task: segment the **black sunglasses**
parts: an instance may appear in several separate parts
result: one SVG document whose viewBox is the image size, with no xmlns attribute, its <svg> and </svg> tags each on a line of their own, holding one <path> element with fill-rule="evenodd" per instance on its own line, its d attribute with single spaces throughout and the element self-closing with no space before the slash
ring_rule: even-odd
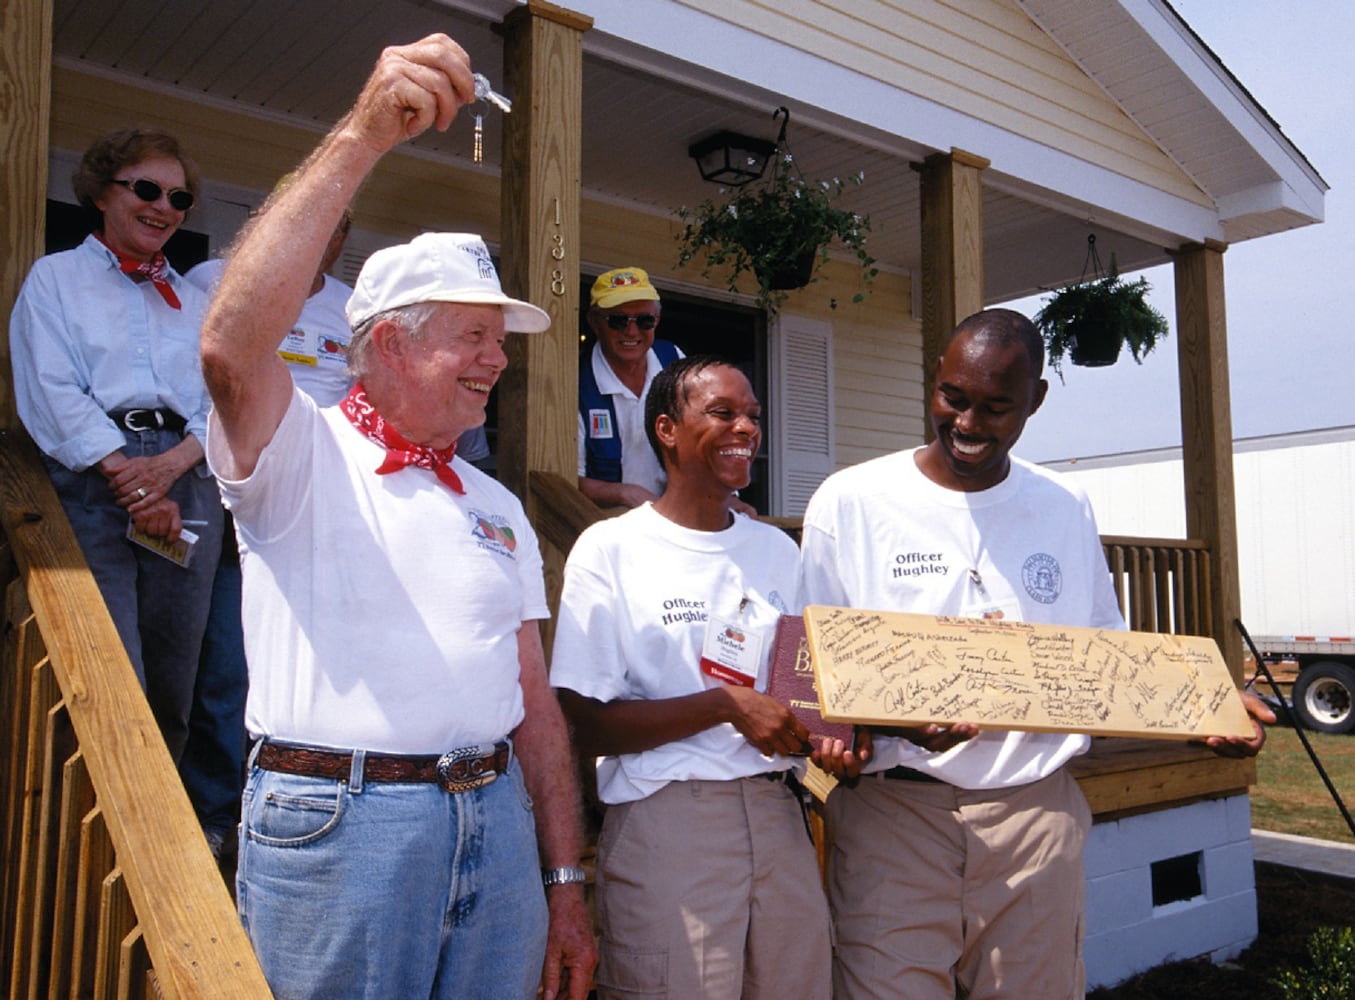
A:
<svg viewBox="0 0 1355 1000">
<path fill-rule="evenodd" d="M 630 324 L 634 323 L 639 331 L 651 331 L 657 326 L 658 316 L 651 314 L 642 314 L 634 316 L 623 314 L 607 314 L 604 318 L 609 329 L 616 332 L 624 332 Z"/>
<path fill-rule="evenodd" d="M 130 190 L 141 200 L 148 203 L 155 203 L 165 191 L 160 185 L 153 181 L 141 178 L 129 180 L 114 178 L 112 183 L 125 187 Z M 176 188 L 168 191 L 166 197 L 171 207 L 178 211 L 187 212 L 194 203 L 194 195 L 186 189 Z"/>
</svg>

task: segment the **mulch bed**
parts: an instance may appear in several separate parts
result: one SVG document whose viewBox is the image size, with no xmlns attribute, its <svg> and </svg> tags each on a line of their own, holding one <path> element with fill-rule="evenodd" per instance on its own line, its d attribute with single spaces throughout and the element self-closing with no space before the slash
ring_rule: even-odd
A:
<svg viewBox="0 0 1355 1000">
<path fill-rule="evenodd" d="M 1255 864 L 1258 905 L 1258 937 L 1255 943 L 1233 961 L 1217 965 L 1204 960 L 1174 963 L 1150 970 L 1114 988 L 1096 990 L 1088 994 L 1089 1000 L 1251 1000 L 1279 1000 L 1283 996 L 1271 982 L 1282 968 L 1306 965 L 1308 937 L 1321 926 L 1355 927 L 1355 881 L 1311 873 L 1267 863 Z"/>
</svg>

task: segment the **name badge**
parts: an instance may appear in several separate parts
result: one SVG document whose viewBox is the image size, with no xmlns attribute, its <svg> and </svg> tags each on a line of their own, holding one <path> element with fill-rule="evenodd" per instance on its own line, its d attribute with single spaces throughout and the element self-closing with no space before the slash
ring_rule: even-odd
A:
<svg viewBox="0 0 1355 1000">
<path fill-rule="evenodd" d="M 700 667 L 702 673 L 724 682 L 744 687 L 753 687 L 756 683 L 762 660 L 764 636 L 740 622 L 711 615 L 702 648 Z"/>
</svg>

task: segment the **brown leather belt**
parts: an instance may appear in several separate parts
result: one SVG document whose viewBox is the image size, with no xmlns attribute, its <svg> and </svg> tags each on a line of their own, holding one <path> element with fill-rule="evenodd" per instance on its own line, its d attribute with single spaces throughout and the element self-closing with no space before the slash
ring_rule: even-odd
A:
<svg viewBox="0 0 1355 1000">
<path fill-rule="evenodd" d="M 451 793 L 481 788 L 491 783 L 509 767 L 510 744 L 501 740 L 486 754 L 483 746 L 462 748 L 440 755 L 366 755 L 363 768 L 363 781 L 397 783 L 435 783 Z M 254 763 L 261 769 L 304 776 L 346 781 L 352 774 L 353 753 L 269 742 L 265 742 L 258 750 Z"/>
</svg>

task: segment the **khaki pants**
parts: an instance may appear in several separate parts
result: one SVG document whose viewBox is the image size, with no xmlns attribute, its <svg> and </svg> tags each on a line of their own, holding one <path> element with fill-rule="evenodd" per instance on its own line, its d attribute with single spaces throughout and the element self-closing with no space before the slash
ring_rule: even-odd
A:
<svg viewBox="0 0 1355 1000">
<path fill-rule="evenodd" d="M 1090 826 L 1090 810 L 1074 780 L 1062 770 L 1045 780 L 1011 789 L 969 792 L 950 785 L 864 777 L 855 788 L 838 787 L 829 798 L 829 896 L 835 924 L 834 997 L 840 1000 L 867 998 L 921 1000 L 1008 998 L 1015 1000 L 1082 1000 L 1085 978 L 1081 957 L 1085 892 L 1081 852 Z"/>
<path fill-rule="evenodd" d="M 794 795 L 784 784 L 755 777 L 725 781 L 675 781 L 644 800 L 608 807 L 598 847 L 597 908 L 601 929 L 600 960 L 596 977 L 599 998 L 670 997 L 679 1000 L 753 1000 L 826 1000 L 830 991 L 830 923 L 815 857 Z"/>
</svg>

